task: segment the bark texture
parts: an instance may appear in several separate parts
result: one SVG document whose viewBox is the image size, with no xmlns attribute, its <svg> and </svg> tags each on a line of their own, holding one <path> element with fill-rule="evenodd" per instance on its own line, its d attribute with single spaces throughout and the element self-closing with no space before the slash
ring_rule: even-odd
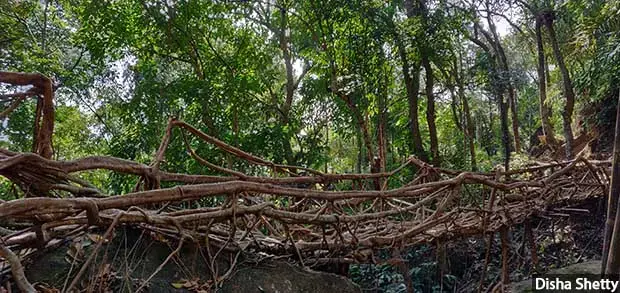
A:
<svg viewBox="0 0 620 293">
<path fill-rule="evenodd" d="M 546 66 L 542 33 L 542 20 L 540 16 L 536 16 L 535 28 L 537 51 L 537 69 L 539 89 L 539 105 L 542 128 L 547 144 L 554 146 L 557 144 L 550 118 L 551 114 L 551 109 L 547 102 L 547 97 Z"/>
<path fill-rule="evenodd" d="M 562 77 L 563 94 L 564 94 L 566 100 L 564 108 L 562 112 L 563 125 L 563 129 L 565 141 L 565 149 L 566 159 L 571 159 L 572 157 L 573 134 L 571 125 L 572 123 L 572 115 L 574 110 L 575 96 L 572 83 L 568 69 L 566 65 L 558 43 L 553 23 L 555 16 L 554 11 L 548 11 L 543 13 L 543 21 L 549 33 L 549 38 L 553 51 L 554 56 Z"/>
<path fill-rule="evenodd" d="M 54 128 L 54 92 L 52 80 L 43 74 L 37 73 L 5 72 L 0 71 L 0 83 L 7 83 L 13 85 L 32 85 L 33 89 L 32 93 L 43 96 L 38 102 L 37 108 L 40 112 L 35 113 L 41 119 L 39 124 L 39 119 L 35 119 L 34 132 L 35 141 L 33 144 L 35 152 L 45 158 L 51 158 L 53 154 L 52 139 Z"/>
</svg>

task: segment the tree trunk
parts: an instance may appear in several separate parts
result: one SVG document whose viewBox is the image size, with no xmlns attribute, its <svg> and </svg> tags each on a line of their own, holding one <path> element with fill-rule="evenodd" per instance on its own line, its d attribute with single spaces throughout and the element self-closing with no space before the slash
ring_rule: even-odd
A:
<svg viewBox="0 0 620 293">
<path fill-rule="evenodd" d="M 341 90 L 339 85 L 337 81 L 337 70 L 333 62 L 331 65 L 331 85 L 329 89 L 332 93 L 339 97 L 346 105 L 349 109 L 354 119 L 357 123 L 362 136 L 363 142 L 366 148 L 366 157 L 369 163 L 373 166 L 374 158 L 373 146 L 368 125 L 367 115 L 362 115 L 362 113 L 355 103 L 351 99 L 349 95 Z M 371 168 L 371 170 L 375 168 Z"/>
<path fill-rule="evenodd" d="M 355 172 L 359 174 L 363 172 L 362 167 L 364 163 L 363 160 L 364 156 L 363 155 L 363 148 L 361 135 L 360 130 L 356 131 L 356 139 L 358 152 L 357 153 L 357 160 L 355 166 Z"/>
<path fill-rule="evenodd" d="M 427 98 L 426 118 L 429 130 L 430 141 L 431 163 L 436 166 L 440 166 L 441 162 L 439 152 L 438 141 L 435 117 L 435 99 L 433 91 L 434 85 L 434 76 L 432 67 L 429 58 L 431 48 L 425 43 L 421 43 L 422 45 L 420 49 L 422 60 L 422 65 L 425 70 L 426 81 L 425 82 L 425 91 Z M 429 18 L 426 0 L 417 0 L 417 13 L 421 15 L 422 28 L 425 30 L 429 30 Z"/>
<path fill-rule="evenodd" d="M 487 153 L 489 156 L 494 155 L 497 153 L 497 147 L 494 140 L 495 133 L 494 132 L 494 114 L 493 110 L 494 106 L 497 106 L 489 99 L 488 107 L 489 119 L 489 126 L 488 131 L 486 136 L 487 148 L 488 149 Z"/>
<path fill-rule="evenodd" d="M 505 79 L 506 81 L 506 89 L 508 96 L 508 101 L 511 113 L 514 142 L 514 149 L 518 154 L 520 151 L 520 141 L 519 130 L 518 115 L 515 90 L 512 80 L 512 75 L 508 64 L 506 55 L 496 30 L 496 27 L 489 13 L 487 15 L 487 20 L 493 39 L 493 45 L 496 52 L 501 70 L 500 78 Z M 491 9 L 487 4 L 487 10 Z"/>
<path fill-rule="evenodd" d="M 566 141 L 565 144 L 565 148 L 566 158 L 568 159 L 572 158 L 572 153 L 573 135 L 571 126 L 572 122 L 572 116 L 574 108 L 574 101 L 575 97 L 572 85 L 572 82 L 557 41 L 555 31 L 553 25 L 553 20 L 554 16 L 553 12 L 548 12 L 543 15 L 544 23 L 549 33 L 549 38 L 557 64 L 560 70 L 562 78 L 563 90 L 566 101 L 562 114 L 564 135 Z"/>
<path fill-rule="evenodd" d="M 404 260 L 400 248 L 396 248 L 392 250 L 392 259 L 400 261 L 395 262 L 395 267 L 399 270 L 403 277 L 406 288 L 406 293 L 414 293 L 414 285 L 413 280 L 410 273 L 409 265 L 408 261 Z"/>
<path fill-rule="evenodd" d="M 42 118 L 40 128 L 37 139 L 38 146 L 37 149 L 37 153 L 43 157 L 48 159 L 52 158 L 53 153 L 52 140 L 54 125 L 55 110 L 53 102 L 54 96 L 52 81 L 48 78 L 41 75 L 43 85 L 42 89 L 43 93 L 43 99 L 39 99 L 39 103 L 42 103 Z"/>
<path fill-rule="evenodd" d="M 508 230 L 507 226 L 503 226 L 500 230 L 500 234 L 502 250 L 502 272 L 501 281 L 504 286 L 510 283 L 509 264 L 509 258 L 508 251 L 509 249 Z"/>
<path fill-rule="evenodd" d="M 452 85 L 447 85 L 448 88 L 450 92 L 451 100 L 451 105 L 450 105 L 454 123 L 457 128 L 465 133 L 464 127 L 463 123 L 459 117 L 460 116 L 462 117 L 461 113 L 459 113 L 459 103 L 457 99 L 457 95 L 455 92 L 455 87 Z"/>
<path fill-rule="evenodd" d="M 620 207 L 620 203 L 619 199 L 620 193 L 620 94 L 617 109 L 616 122 L 612 168 L 612 174 L 608 202 L 608 207 L 604 238 L 603 255 L 603 262 L 606 266 L 602 273 L 603 274 L 617 275 L 620 271 L 620 253 L 618 253 L 620 249 L 620 217 L 618 217 L 617 212 Z"/>
<path fill-rule="evenodd" d="M 499 105 L 500 113 L 500 117 L 502 136 L 502 143 L 504 147 L 504 163 L 505 171 L 508 171 L 509 169 L 511 150 L 511 146 L 508 122 L 508 104 L 502 95 L 498 93 L 497 97 Z"/>
<path fill-rule="evenodd" d="M 547 143 L 552 146 L 556 145 L 555 137 L 552 124 L 550 120 L 551 112 L 549 105 L 547 105 L 546 82 L 546 66 L 542 34 L 542 20 L 537 15 L 535 27 L 537 50 L 537 69 L 539 89 L 539 108 L 541 119 L 541 124 Z"/>
<path fill-rule="evenodd" d="M 530 250 L 530 254 L 532 266 L 533 271 L 536 272 L 538 271 L 538 261 L 537 248 L 535 240 L 535 236 L 532 228 L 531 221 L 532 220 L 526 220 L 524 224 L 524 234 L 525 239 L 524 244 L 525 245 L 529 246 Z"/>
<path fill-rule="evenodd" d="M 403 75 L 406 88 L 409 114 L 409 124 L 410 132 L 412 137 L 411 146 L 413 153 L 425 162 L 429 161 L 426 153 L 424 150 L 420 130 L 418 114 L 418 103 L 420 84 L 420 65 L 418 62 L 414 62 L 414 64 L 410 65 L 408 59 L 405 44 L 397 36 L 396 40 L 402 64 Z M 412 0 L 405 0 L 404 5 L 408 19 L 414 17 L 418 12 L 414 8 Z"/>
<path fill-rule="evenodd" d="M 504 98 L 504 94 L 506 91 L 506 87 L 501 81 L 502 78 L 501 73 L 504 68 L 500 52 L 499 53 L 501 47 L 498 43 L 497 38 L 487 31 L 486 32 L 478 22 L 474 22 L 474 27 L 479 30 L 492 46 L 493 50 L 484 43 L 477 39 L 473 38 L 471 39 L 487 53 L 492 60 L 490 64 L 491 67 L 489 73 L 491 87 L 500 111 L 500 127 L 502 134 L 502 143 L 504 147 L 504 166 L 506 171 L 508 171 L 509 167 L 511 148 L 510 136 L 508 122 L 508 103 Z M 492 121 L 492 111 L 489 109 L 490 125 Z M 489 18 L 489 24 L 493 29 L 492 22 Z"/>
<path fill-rule="evenodd" d="M 295 82 L 293 73 L 293 69 L 292 58 L 290 52 L 289 46 L 290 42 L 290 38 L 288 28 L 288 14 L 285 8 L 280 9 L 281 18 L 280 31 L 279 30 L 280 38 L 280 49 L 281 49 L 285 65 L 286 73 L 286 91 L 285 102 L 282 110 L 284 114 L 286 119 L 288 120 L 288 115 L 292 106 L 292 102 L 295 89 Z"/>
<path fill-rule="evenodd" d="M 457 79 L 458 89 L 458 94 L 461 100 L 464 114 L 465 118 L 465 124 L 463 128 L 466 137 L 468 141 L 470 156 L 471 170 L 475 172 L 477 169 L 475 146 L 474 140 L 475 132 L 474 126 L 471 115 L 468 99 L 465 94 L 464 77 L 462 73 L 463 68 L 462 63 L 462 57 L 460 53 L 459 53 L 457 62 L 455 62 L 455 75 Z"/>
<path fill-rule="evenodd" d="M 386 138 L 387 120 L 387 95 L 388 97 L 387 86 L 388 82 L 387 77 L 388 76 L 386 73 L 386 80 L 384 90 L 382 94 L 378 98 L 378 111 L 379 109 L 378 118 L 377 137 L 378 155 L 376 164 L 378 164 L 376 168 L 378 172 L 382 173 L 386 171 L 386 156 L 387 142 Z M 381 178 L 377 182 L 379 186 L 375 186 L 377 190 L 381 190 L 383 188 L 385 179 Z"/>
<path fill-rule="evenodd" d="M 43 106 L 40 100 L 41 99 L 38 99 L 35 110 L 35 118 L 33 126 L 33 137 L 31 153 L 37 153 L 38 145 L 38 138 L 42 116 L 42 106 Z"/>
<path fill-rule="evenodd" d="M 284 7 L 280 7 L 280 14 L 279 43 L 284 61 L 286 73 L 286 78 L 285 99 L 281 111 L 281 121 L 283 125 L 290 125 L 290 111 L 292 107 L 292 103 L 295 90 L 295 79 L 293 73 L 293 63 L 290 48 L 290 40 L 288 24 L 288 12 Z M 292 136 L 290 132 L 285 130 L 283 138 L 284 156 L 288 165 L 297 165 L 297 164 L 291 143 Z"/>
<path fill-rule="evenodd" d="M 468 140 L 469 150 L 470 154 L 470 158 L 471 170 L 475 172 L 477 171 L 477 164 L 475 147 L 474 138 L 475 133 L 474 126 L 471 115 L 471 113 L 468 102 L 468 98 L 467 98 L 462 90 L 458 90 L 462 92 L 460 94 L 463 105 L 463 110 L 465 114 L 466 122 L 465 132 Z"/>
<path fill-rule="evenodd" d="M 409 128 L 411 136 L 410 148 L 415 155 L 424 161 L 428 162 L 428 157 L 427 157 L 423 147 L 419 124 L 418 113 L 419 81 L 419 64 L 414 64 L 412 69 L 409 65 L 405 47 L 401 40 L 397 39 L 397 44 L 400 57 L 402 64 L 402 71 L 406 90 L 409 114 Z"/>
<path fill-rule="evenodd" d="M 433 71 L 430 63 L 427 56 L 423 56 L 422 61 L 425 71 L 426 81 L 425 86 L 427 99 L 427 103 L 426 116 L 429 129 L 430 141 L 430 148 L 432 157 L 430 162 L 435 166 L 440 166 L 440 157 L 438 147 L 438 141 L 436 125 L 435 120 L 435 100 L 433 90 L 434 84 L 434 80 Z"/>
<path fill-rule="evenodd" d="M 358 126 L 362 135 L 362 139 L 364 144 L 366 148 L 366 157 L 369 163 L 373 163 L 374 154 L 373 147 L 369 130 L 368 125 L 367 119 L 362 115 L 358 108 L 350 99 L 350 97 L 346 96 L 344 93 L 338 92 L 338 95 L 344 100 L 348 107 L 350 109 L 355 120 L 357 120 Z"/>
<path fill-rule="evenodd" d="M 516 153 L 520 153 L 521 147 L 520 142 L 519 125 L 517 105 L 516 89 L 510 84 L 508 91 L 509 102 L 509 106 L 511 113 L 512 123 L 513 135 L 514 145 L 514 149 Z"/>
</svg>

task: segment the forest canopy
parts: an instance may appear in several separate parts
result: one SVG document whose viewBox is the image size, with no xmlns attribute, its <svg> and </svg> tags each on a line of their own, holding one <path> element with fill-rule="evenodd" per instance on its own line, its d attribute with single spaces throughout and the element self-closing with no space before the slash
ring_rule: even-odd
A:
<svg viewBox="0 0 620 293">
<path fill-rule="evenodd" d="M 6 71 L 39 72 L 51 77 L 55 84 L 56 129 L 53 144 L 55 159 L 70 159 L 90 154 L 107 154 L 140 161 L 148 160 L 155 151 L 169 117 L 177 117 L 234 146 L 279 163 L 306 166 L 338 173 L 389 170 L 411 154 L 441 167 L 487 170 L 548 144 L 561 157 L 570 157 L 573 141 L 584 132 L 606 134 L 611 124 L 618 82 L 620 6 L 617 1 L 477 1 L 153 1 L 8 1 L 0 5 L 0 67 Z M 30 151 L 36 99 L 28 99 L 2 122 L 2 145 L 16 151 Z M 167 167 L 182 172 L 194 172 L 201 168 L 185 158 L 183 144 L 173 141 Z M 242 163 L 199 145 L 197 151 L 221 164 L 243 168 Z M 129 185 L 120 177 L 108 188 L 118 191 Z M 106 174 L 92 174 L 102 179 Z"/>
</svg>

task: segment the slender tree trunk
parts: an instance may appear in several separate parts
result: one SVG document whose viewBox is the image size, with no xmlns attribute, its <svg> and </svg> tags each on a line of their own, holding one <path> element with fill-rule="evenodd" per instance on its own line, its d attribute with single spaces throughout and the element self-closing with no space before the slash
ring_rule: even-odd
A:
<svg viewBox="0 0 620 293">
<path fill-rule="evenodd" d="M 504 286 L 510 283 L 509 264 L 509 260 L 508 251 L 509 249 L 508 230 L 507 226 L 503 226 L 500 230 L 500 234 L 502 250 L 502 276 L 501 281 Z"/>
<path fill-rule="evenodd" d="M 326 135 L 325 138 L 325 156 L 329 158 L 329 149 L 330 151 L 329 144 L 329 125 L 329 121 L 325 126 Z M 328 160 L 326 160 L 324 166 L 324 173 L 328 173 Z"/>
<path fill-rule="evenodd" d="M 377 171 L 381 173 L 386 171 L 386 161 L 387 153 L 386 155 L 387 143 L 386 137 L 387 121 L 387 86 L 385 86 L 382 94 L 378 98 L 378 106 L 379 112 L 378 117 L 377 138 L 378 154 Z M 381 178 L 383 179 L 378 180 L 379 185 L 376 189 L 380 190 L 383 187 L 385 179 Z M 385 84 L 388 84 L 387 76 L 389 75 L 385 74 L 386 78 Z"/>
<path fill-rule="evenodd" d="M 495 105 L 494 104 L 490 99 L 488 105 L 489 121 L 488 128 L 488 132 L 484 133 L 481 137 L 485 137 L 485 140 L 483 140 L 483 144 L 486 144 L 485 148 L 487 149 L 487 153 L 489 156 L 494 155 L 497 153 L 497 146 L 494 139 L 495 135 L 494 126 L 494 116 L 493 109 Z"/>
<path fill-rule="evenodd" d="M 41 121 L 43 112 L 42 110 L 42 106 L 43 106 L 40 100 L 40 98 L 38 98 L 38 99 L 35 110 L 35 119 L 33 125 L 33 139 L 31 152 L 36 153 L 37 153 L 38 145 L 38 134 L 40 130 Z"/>
<path fill-rule="evenodd" d="M 42 103 L 42 117 L 40 129 L 38 132 L 38 136 L 37 143 L 38 141 L 37 153 L 46 158 L 52 158 L 53 152 L 52 141 L 53 137 L 54 123 L 55 112 L 54 105 L 54 93 L 51 79 L 43 77 L 43 99 L 38 100 Z"/>
<path fill-rule="evenodd" d="M 470 156 L 471 170 L 475 172 L 477 168 L 475 146 L 474 140 L 475 132 L 474 126 L 471 115 L 468 99 L 465 94 L 464 76 L 462 73 L 462 57 L 459 52 L 458 59 L 458 63 L 455 63 L 455 75 L 457 78 L 458 90 L 458 94 L 460 98 L 462 105 L 465 118 L 465 124 L 463 128 L 466 137 L 468 141 Z"/>
<path fill-rule="evenodd" d="M 429 129 L 430 139 L 430 148 L 432 157 L 431 159 L 431 163 L 436 166 L 440 166 L 440 158 L 438 146 L 438 141 L 436 125 L 435 116 L 435 100 L 433 90 L 434 84 L 434 80 L 433 71 L 430 62 L 425 55 L 422 60 L 425 71 L 426 80 L 426 84 L 425 89 L 426 89 L 427 103 L 426 116 Z"/>
<path fill-rule="evenodd" d="M 292 107 L 292 103 L 295 90 L 295 79 L 293 73 L 293 63 L 290 51 L 290 40 L 288 24 L 288 12 L 284 7 L 280 7 L 280 16 L 279 39 L 280 47 L 284 61 L 286 72 L 286 77 L 285 100 L 281 110 L 281 121 L 283 125 L 290 125 L 290 111 Z M 285 131 L 283 138 L 284 156 L 288 165 L 297 165 L 297 164 L 291 142 L 292 135 L 290 131 Z"/>
<path fill-rule="evenodd" d="M 517 103 L 516 89 L 511 85 L 508 90 L 509 91 L 508 95 L 509 99 L 509 106 L 511 114 L 514 145 L 514 149 L 516 153 L 520 153 L 521 147 L 520 143 L 519 124 L 518 116 Z"/>
<path fill-rule="evenodd" d="M 471 171 L 477 171 L 477 165 L 475 145 L 474 139 L 475 133 L 474 125 L 472 120 L 471 113 L 469 106 L 468 99 L 462 91 L 463 90 L 459 90 L 461 91 L 460 95 L 462 100 L 464 114 L 465 112 L 466 124 L 467 124 L 465 128 L 468 141 L 470 156 Z"/>
<path fill-rule="evenodd" d="M 429 50 L 432 50 L 423 42 L 420 49 L 422 60 L 422 65 L 425 70 L 426 81 L 425 82 L 425 91 L 427 98 L 426 118 L 429 130 L 430 141 L 431 163 L 436 166 L 440 166 L 441 162 L 439 151 L 438 141 L 435 117 L 435 99 L 433 91 L 434 85 L 434 76 L 432 67 L 429 58 Z M 428 31 L 429 25 L 429 12 L 428 12 L 426 0 L 417 0 L 417 14 L 421 15 L 422 28 Z"/>
<path fill-rule="evenodd" d="M 363 158 L 364 158 L 363 153 L 363 148 L 361 135 L 360 130 L 356 131 L 356 139 L 358 152 L 357 153 L 357 161 L 355 167 L 356 173 L 362 173 L 362 166 L 364 165 Z"/>
<path fill-rule="evenodd" d="M 330 91 L 337 96 L 344 102 L 351 112 L 354 119 L 357 122 L 359 130 L 360 130 L 363 142 L 366 148 L 366 156 L 371 166 L 374 166 L 374 157 L 373 146 L 368 125 L 368 119 L 367 115 L 363 115 L 359 108 L 357 106 L 351 99 L 349 95 L 341 90 L 339 85 L 337 81 L 337 71 L 334 61 L 331 64 L 331 82 Z"/>
<path fill-rule="evenodd" d="M 455 89 L 453 85 L 446 85 L 449 89 L 451 98 L 451 105 L 450 105 L 453 118 L 453 120 L 457 128 L 465 133 L 463 122 L 461 120 L 460 115 L 461 117 L 463 116 L 458 114 L 460 114 L 458 109 L 460 108 L 458 104 L 457 95 L 455 92 Z"/>
<path fill-rule="evenodd" d="M 413 72 L 410 73 L 410 68 L 407 59 L 405 49 L 402 44 L 399 47 L 399 52 L 401 57 L 403 73 L 407 96 L 409 115 L 409 128 L 411 136 L 411 148 L 414 154 L 424 161 L 428 161 L 428 158 L 424 150 L 421 137 L 418 114 L 419 85 L 419 65 L 414 65 Z"/>
<path fill-rule="evenodd" d="M 542 19 L 537 15 L 535 26 L 537 50 L 537 69 L 539 89 L 539 108 L 541 119 L 541 124 L 547 143 L 552 146 L 556 145 L 555 137 L 552 124 L 550 120 L 551 110 L 546 101 L 547 100 L 546 87 L 546 63 L 542 35 Z"/>
<path fill-rule="evenodd" d="M 286 91 L 285 102 L 282 110 L 287 117 L 292 106 L 292 102 L 295 89 L 295 82 L 293 72 L 293 64 L 291 55 L 290 50 L 290 39 L 288 27 L 288 14 L 285 8 L 281 8 L 280 11 L 281 16 L 280 33 L 280 49 L 281 49 L 285 65 L 286 73 Z"/>
<path fill-rule="evenodd" d="M 293 166 L 297 165 L 295 158 L 294 152 L 291 143 L 291 137 L 290 132 L 286 131 L 283 132 L 284 135 L 282 143 L 283 143 L 284 155 L 284 157 L 288 164 Z"/>
<path fill-rule="evenodd" d="M 374 173 L 378 171 L 375 166 L 373 147 L 369 130 L 367 116 L 365 117 L 361 112 L 357 106 L 351 100 L 349 96 L 342 92 L 338 89 L 332 88 L 333 92 L 346 103 L 358 125 L 359 132 L 361 133 L 361 138 L 365 147 L 367 163 L 369 163 L 371 167 L 371 172 Z M 378 188 L 379 184 L 379 179 L 375 180 L 375 187 Z M 336 77 L 333 77 L 334 82 Z"/>
<path fill-rule="evenodd" d="M 411 148 L 414 154 L 424 161 L 428 162 L 428 158 L 424 150 L 420 131 L 418 110 L 418 106 L 420 83 L 420 64 L 416 62 L 413 64 L 409 64 L 406 47 L 402 40 L 397 35 L 396 40 L 400 58 L 402 63 L 402 69 L 407 95 L 409 115 L 409 127 L 412 140 L 411 141 Z M 412 1 L 410 0 L 405 0 L 405 4 L 406 12 L 408 17 L 413 17 L 415 14 Z"/>
<path fill-rule="evenodd" d="M 601 273 L 617 275 L 620 271 L 620 218 L 617 213 L 620 206 L 619 195 L 620 197 L 620 94 L 617 107 L 616 123 L 612 167 L 612 175 L 608 200 L 608 207 L 604 238 L 603 255 L 603 263 L 607 265 Z"/>
<path fill-rule="evenodd" d="M 484 43 L 477 39 L 471 39 L 475 43 L 485 51 L 492 60 L 489 74 L 494 95 L 500 111 L 500 127 L 502 134 L 502 142 L 504 149 L 504 166 L 506 171 L 508 171 L 509 167 L 511 148 L 510 135 L 508 123 L 508 104 L 503 95 L 506 91 L 506 88 L 503 83 L 495 81 L 502 78 L 501 73 L 504 68 L 502 65 L 501 55 L 499 51 L 501 47 L 496 40 L 498 39 L 487 31 L 485 31 L 479 23 L 474 22 L 474 26 L 478 29 L 492 46 L 493 50 Z M 489 111 L 490 121 L 492 123 L 492 111 Z M 489 25 L 493 28 L 492 21 L 488 18 Z"/>
<path fill-rule="evenodd" d="M 520 141 L 519 130 L 518 115 L 515 90 L 512 80 L 512 74 L 511 74 L 506 55 L 496 30 L 496 27 L 492 19 L 490 14 L 487 14 L 487 20 L 492 36 L 493 42 L 493 46 L 497 54 L 498 63 L 501 70 L 500 78 L 507 80 L 506 89 L 508 96 L 508 101 L 511 113 L 514 144 L 515 152 L 520 152 Z M 487 10 L 490 10 L 489 6 L 487 1 Z"/>
<path fill-rule="evenodd" d="M 506 171 L 510 170 L 509 169 L 511 150 L 511 145 L 509 129 L 508 122 L 508 104 L 504 98 L 502 94 L 498 94 L 497 98 L 498 98 L 499 107 L 500 111 L 500 119 L 502 135 L 502 142 L 504 149 L 504 166 Z"/>
<path fill-rule="evenodd" d="M 556 34 L 553 25 L 553 20 L 554 16 L 553 12 L 544 13 L 544 23 L 549 33 L 549 37 L 550 41 L 556 61 L 561 73 L 563 83 L 563 90 L 566 101 L 562 114 L 564 135 L 566 141 L 565 144 L 565 148 L 566 158 L 568 159 L 572 158 L 572 153 L 573 135 L 571 126 L 572 122 L 572 116 L 574 108 L 575 97 L 570 76 L 556 38 Z"/>
<path fill-rule="evenodd" d="M 397 261 L 395 267 L 399 270 L 403 277 L 405 285 L 406 285 L 406 292 L 409 293 L 414 293 L 414 284 L 410 273 L 409 272 L 409 265 L 408 261 L 404 260 L 401 250 L 398 248 L 396 248 L 392 250 L 392 259 L 396 259 L 400 261 Z"/>
<path fill-rule="evenodd" d="M 233 138 L 232 145 L 236 147 L 240 146 L 239 145 L 239 127 L 238 110 L 238 106 L 235 104 L 233 104 L 232 123 Z M 227 155 L 227 164 L 229 169 L 234 169 L 234 156 Z"/>
<path fill-rule="evenodd" d="M 524 242 L 524 245 L 526 245 L 526 241 L 530 249 L 532 268 L 534 272 L 538 271 L 538 261 L 537 248 L 535 240 L 535 236 L 532 228 L 531 221 L 529 219 L 525 221 L 524 228 L 524 237 L 526 238 Z"/>
<path fill-rule="evenodd" d="M 379 117 L 377 133 L 378 152 L 377 163 L 376 161 L 377 167 L 377 171 L 381 173 L 386 171 L 386 139 L 385 133 L 386 127 L 385 114 L 381 113 Z M 384 180 L 380 180 L 381 186 L 382 186 Z"/>
<path fill-rule="evenodd" d="M 348 107 L 350 109 L 355 120 L 357 120 L 358 126 L 362 135 L 362 139 L 364 144 L 366 148 L 366 155 L 368 162 L 372 164 L 374 156 L 373 147 L 372 143 L 367 119 L 361 113 L 356 105 L 352 102 L 348 96 L 343 93 L 339 92 L 338 91 L 338 95 L 344 100 Z"/>
<path fill-rule="evenodd" d="M 444 292 L 444 276 L 449 270 L 447 258 L 446 245 L 445 241 L 443 241 L 437 240 L 436 247 L 436 261 L 438 265 L 439 270 L 438 268 L 439 273 L 437 277 L 440 281 L 440 292 Z"/>
</svg>

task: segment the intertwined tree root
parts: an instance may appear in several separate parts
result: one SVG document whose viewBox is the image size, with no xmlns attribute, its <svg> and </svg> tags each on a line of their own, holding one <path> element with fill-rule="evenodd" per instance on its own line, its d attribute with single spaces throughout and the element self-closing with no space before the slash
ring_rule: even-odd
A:
<svg viewBox="0 0 620 293">
<path fill-rule="evenodd" d="M 493 173 L 465 172 L 436 168 L 411 157 L 393 172 L 370 174 L 326 174 L 312 169 L 275 164 L 245 152 L 207 135 L 183 122 L 171 119 L 159 149 L 150 165 L 112 157 L 98 156 L 71 161 L 53 161 L 34 154 L 0 150 L 0 173 L 21 188 L 26 197 L 0 203 L 0 221 L 3 225 L 2 247 L 15 251 L 25 247 L 44 247 L 55 240 L 90 226 L 112 227 L 123 224 L 135 224 L 170 237 L 207 244 L 226 251 L 250 251 L 292 256 L 305 264 L 338 259 L 345 262 L 373 262 L 372 251 L 381 248 L 409 246 L 439 239 L 443 241 L 466 236 L 496 232 L 535 216 L 557 214 L 557 208 L 595 196 L 603 196 L 608 188 L 608 161 L 587 161 L 581 155 L 569 162 L 535 165 L 527 168 L 506 172 L 499 170 Z M 181 130 L 190 155 L 199 162 L 224 175 L 214 176 L 168 172 L 160 169 L 174 128 Z M 249 163 L 263 166 L 266 176 L 255 176 L 218 166 L 199 156 L 188 144 L 187 133 Z M 102 169 L 124 174 L 136 175 L 141 178 L 133 193 L 107 196 L 77 175 L 81 171 Z M 353 181 L 349 186 L 363 186 L 362 181 L 381 181 L 382 190 L 331 190 L 334 182 Z M 418 171 L 410 182 L 395 189 L 385 188 L 397 172 L 411 167 Z M 175 208 L 178 204 L 215 197 L 222 199 L 219 206 L 184 209 Z M 28 229 L 12 230 L 16 227 L 24 227 L 26 222 Z M 309 175 L 297 176 L 299 170 Z"/>
</svg>

